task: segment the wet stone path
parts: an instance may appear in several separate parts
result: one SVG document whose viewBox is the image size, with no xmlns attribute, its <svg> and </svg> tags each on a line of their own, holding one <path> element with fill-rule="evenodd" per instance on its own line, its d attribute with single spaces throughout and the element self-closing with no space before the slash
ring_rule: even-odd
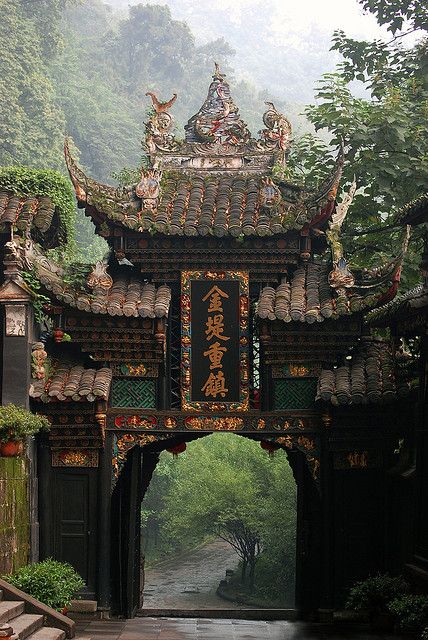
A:
<svg viewBox="0 0 428 640">
<path fill-rule="evenodd" d="M 324 626 L 298 622 L 272 621 L 231 620 L 200 618 L 188 618 L 184 619 L 172 618 L 137 618 L 129 621 L 100 621 L 89 623 L 78 623 L 77 628 L 76 640 L 258 640 L 342 640 L 346 639 L 353 640 L 401 640 L 398 636 L 386 636 L 372 635 L 365 631 L 356 632 L 346 628 Z"/>
<path fill-rule="evenodd" d="M 237 554 L 227 542 L 218 539 L 196 550 L 152 568 L 146 569 L 143 605 L 143 609 L 178 609 L 182 610 L 221 609 L 242 609 L 246 607 L 231 603 L 227 603 L 216 595 L 216 590 L 220 582 L 225 576 L 226 569 L 236 569 L 239 560 Z"/>
</svg>

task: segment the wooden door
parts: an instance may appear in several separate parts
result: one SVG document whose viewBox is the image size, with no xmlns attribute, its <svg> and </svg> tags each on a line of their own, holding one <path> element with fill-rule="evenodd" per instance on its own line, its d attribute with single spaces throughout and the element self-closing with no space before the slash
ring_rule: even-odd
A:
<svg viewBox="0 0 428 640">
<path fill-rule="evenodd" d="M 83 578 L 86 584 L 85 597 L 95 598 L 96 590 L 96 525 L 97 521 L 96 508 L 96 469 L 68 469 L 54 472 L 53 512 L 54 516 L 54 558 L 60 561 L 69 562 Z"/>
</svg>

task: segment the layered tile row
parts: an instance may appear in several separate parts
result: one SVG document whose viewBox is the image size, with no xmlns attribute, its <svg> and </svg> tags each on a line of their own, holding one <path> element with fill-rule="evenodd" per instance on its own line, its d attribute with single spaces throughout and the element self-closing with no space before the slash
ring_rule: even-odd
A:
<svg viewBox="0 0 428 640">
<path fill-rule="evenodd" d="M 375 306 L 383 290 L 376 289 L 364 295 L 357 293 L 354 289 L 334 288 L 330 287 L 328 280 L 328 275 L 331 268 L 328 264 L 310 262 L 298 267 L 290 279 L 284 278 L 277 287 L 267 286 L 262 289 L 258 301 L 256 314 L 260 319 L 279 320 L 286 322 L 297 321 L 310 323 L 319 322 L 329 318 L 334 319 Z"/>
<path fill-rule="evenodd" d="M 102 368 L 98 370 L 92 369 L 86 369 L 80 365 L 70 365 L 64 364 L 59 366 L 47 381 L 43 380 L 32 380 L 30 388 L 30 397 L 43 402 L 67 401 L 73 401 L 77 402 L 84 401 L 92 402 L 97 399 L 102 400 L 108 400 L 112 378 L 112 371 L 108 368 Z"/>
<path fill-rule="evenodd" d="M 389 402 L 409 394 L 409 384 L 399 372 L 398 364 L 388 344 L 371 338 L 365 338 L 357 352 L 340 367 L 322 370 L 318 383 L 317 400 L 321 399 L 334 405 L 363 404 L 372 403 Z"/>
</svg>

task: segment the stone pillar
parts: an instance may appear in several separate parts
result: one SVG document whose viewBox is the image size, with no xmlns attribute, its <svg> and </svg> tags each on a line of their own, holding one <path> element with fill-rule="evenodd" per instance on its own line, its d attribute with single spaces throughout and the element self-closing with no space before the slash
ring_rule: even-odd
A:
<svg viewBox="0 0 428 640">
<path fill-rule="evenodd" d="M 111 604 L 111 566 L 110 562 L 111 558 L 111 490 L 113 435 L 107 431 L 104 447 L 99 453 L 98 484 L 98 539 L 97 550 L 98 554 L 97 561 L 98 568 L 97 585 L 97 593 L 98 607 L 107 615 L 110 610 Z"/>
<path fill-rule="evenodd" d="M 6 272 L 6 281 L 0 290 L 0 304 L 2 315 L 1 395 L 1 401 L 3 405 L 11 403 L 29 409 L 29 389 L 31 374 L 31 347 L 33 340 L 33 329 L 34 323 L 32 303 L 32 294 L 16 272 L 10 273 Z M 33 562 L 38 560 L 38 539 L 39 535 L 37 493 L 36 450 L 34 439 L 29 439 L 27 449 L 29 464 L 26 471 L 29 475 L 28 490 L 28 505 L 30 513 L 30 558 Z M 8 263 L 9 271 L 15 267 L 14 263 Z"/>
</svg>

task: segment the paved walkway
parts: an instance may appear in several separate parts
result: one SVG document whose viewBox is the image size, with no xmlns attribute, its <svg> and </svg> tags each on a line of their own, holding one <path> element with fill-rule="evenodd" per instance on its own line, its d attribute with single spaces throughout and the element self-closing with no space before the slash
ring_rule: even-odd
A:
<svg viewBox="0 0 428 640">
<path fill-rule="evenodd" d="M 328 640 L 332 639 L 339 640 L 346 638 L 350 640 L 399 640 L 398 636 L 381 636 L 369 634 L 365 632 L 355 633 L 350 633 L 348 629 L 335 627 L 331 628 L 320 625 L 312 625 L 307 623 L 279 621 L 255 621 L 190 618 L 186 619 L 161 618 L 138 618 L 128 621 L 99 621 L 77 625 L 76 640 L 134 640 Z"/>
<path fill-rule="evenodd" d="M 143 604 L 143 609 L 173 609 L 190 610 L 213 609 L 240 609 L 247 608 L 233 603 L 227 603 L 216 595 L 216 590 L 221 579 L 224 579 L 226 569 L 236 569 L 239 560 L 237 554 L 229 544 L 222 540 L 218 539 L 196 550 L 152 568 L 147 568 L 145 572 L 145 580 Z"/>
</svg>

